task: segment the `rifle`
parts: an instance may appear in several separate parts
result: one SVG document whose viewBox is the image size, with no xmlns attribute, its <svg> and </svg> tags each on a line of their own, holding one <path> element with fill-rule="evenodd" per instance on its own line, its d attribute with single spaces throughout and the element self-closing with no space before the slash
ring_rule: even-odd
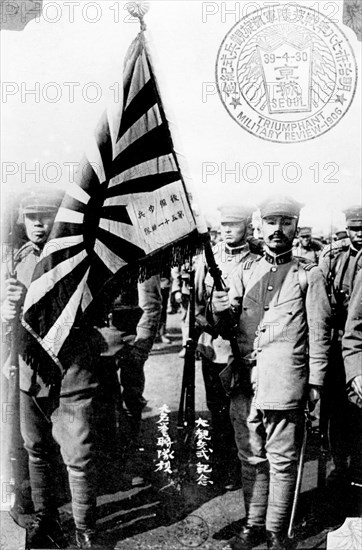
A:
<svg viewBox="0 0 362 550">
<path fill-rule="evenodd" d="M 11 343 L 10 360 L 8 390 L 8 400 L 11 406 L 9 418 L 8 432 L 10 468 L 10 477 L 9 481 L 11 494 L 10 508 L 16 515 L 18 512 L 19 502 L 21 490 L 19 479 L 19 468 L 18 455 L 20 427 L 20 414 L 19 409 L 20 405 L 19 384 L 18 338 L 19 325 L 17 320 L 12 324 L 11 331 Z"/>
<path fill-rule="evenodd" d="M 252 395 L 252 388 L 247 369 L 249 365 L 241 356 L 237 338 L 237 326 L 233 323 L 230 312 L 225 312 L 223 319 L 225 328 L 222 337 L 228 339 L 230 343 L 233 359 L 220 374 L 220 380 L 227 395 L 231 396 L 241 389 L 246 396 Z M 214 281 L 214 288 L 219 291 L 225 289 L 225 284 L 222 278 L 222 273 L 219 267 L 216 263 L 212 249 L 209 235 L 204 236 L 204 246 L 205 256 L 209 271 Z"/>
<path fill-rule="evenodd" d="M 7 400 L 10 405 L 10 412 L 7 425 L 6 433 L 8 445 L 7 455 L 10 465 L 10 476 L 9 480 L 10 490 L 10 503 L 7 507 L 16 518 L 21 508 L 21 487 L 20 480 L 19 447 L 22 447 L 19 440 L 20 436 L 20 409 L 19 370 L 19 359 L 18 355 L 19 343 L 19 332 L 20 326 L 19 319 L 15 318 L 12 322 L 8 323 L 8 329 L 7 334 L 10 338 L 10 359 Z M 11 263 L 8 275 L 14 278 L 15 274 L 14 251 L 15 244 L 14 240 L 14 229 L 12 223 L 11 228 L 11 238 L 12 242 L 11 255 Z"/>
<path fill-rule="evenodd" d="M 190 442 L 195 421 L 195 354 L 197 343 L 195 323 L 195 288 L 194 284 L 195 272 L 191 267 L 189 273 L 190 277 L 189 282 L 190 299 L 188 312 L 189 318 L 189 333 L 186 345 L 181 394 L 178 415 L 177 429 L 179 430 L 183 444 L 185 445 Z"/>
<path fill-rule="evenodd" d="M 302 481 L 304 465 L 304 460 L 307 442 L 308 431 L 309 431 L 311 427 L 311 423 L 310 414 L 307 406 L 304 412 L 305 418 L 304 426 L 303 439 L 299 458 L 298 465 L 296 484 L 294 494 L 291 514 L 289 526 L 288 531 L 288 537 L 292 540 L 294 537 L 294 524 L 297 508 L 298 502 Z"/>
</svg>

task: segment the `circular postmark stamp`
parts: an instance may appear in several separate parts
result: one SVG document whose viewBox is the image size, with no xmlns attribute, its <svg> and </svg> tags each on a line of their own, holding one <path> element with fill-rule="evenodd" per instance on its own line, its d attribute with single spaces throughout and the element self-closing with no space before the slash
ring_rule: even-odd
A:
<svg viewBox="0 0 362 550">
<path fill-rule="evenodd" d="M 318 137 L 334 127 L 348 111 L 355 93 L 357 80 L 357 66 L 354 53 L 348 40 L 340 28 L 327 17 L 312 9 L 292 3 L 283 5 L 273 5 L 256 10 L 240 20 L 226 35 L 219 49 L 216 66 L 216 78 L 219 95 L 228 113 L 242 128 L 260 138 L 279 143 L 301 142 Z"/>
<path fill-rule="evenodd" d="M 209 529 L 207 523 L 204 519 L 197 515 L 191 514 L 177 525 L 176 532 L 176 537 L 181 545 L 190 548 L 195 548 L 201 546 L 208 539 L 209 533 Z"/>
</svg>

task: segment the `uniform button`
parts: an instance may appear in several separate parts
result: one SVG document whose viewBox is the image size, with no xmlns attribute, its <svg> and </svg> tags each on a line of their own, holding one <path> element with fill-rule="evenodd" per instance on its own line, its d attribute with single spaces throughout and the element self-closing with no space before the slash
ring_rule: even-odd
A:
<svg viewBox="0 0 362 550">
<path fill-rule="evenodd" d="M 276 267 L 272 267 L 271 270 L 272 272 L 276 272 L 277 270 L 277 268 Z"/>
<path fill-rule="evenodd" d="M 259 348 L 257 349 L 258 353 L 262 352 L 262 350 L 263 349 Z"/>
<path fill-rule="evenodd" d="M 259 331 L 256 331 L 255 334 L 257 336 L 259 336 Z"/>
<path fill-rule="evenodd" d="M 273 290 L 273 285 L 272 287 L 271 285 L 267 287 L 268 292 L 269 291 Z"/>
<path fill-rule="evenodd" d="M 264 310 L 266 311 L 269 310 L 269 306 L 264 306 Z"/>
<path fill-rule="evenodd" d="M 227 260 L 227 261 L 231 262 L 229 261 L 232 261 L 232 257 L 228 257 Z"/>
</svg>

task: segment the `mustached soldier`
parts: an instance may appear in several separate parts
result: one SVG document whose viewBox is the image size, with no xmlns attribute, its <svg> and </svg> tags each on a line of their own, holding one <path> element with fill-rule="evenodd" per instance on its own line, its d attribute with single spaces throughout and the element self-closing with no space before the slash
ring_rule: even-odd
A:
<svg viewBox="0 0 362 550">
<path fill-rule="evenodd" d="M 242 467 L 242 482 L 246 513 L 246 520 L 242 531 L 225 546 L 225 550 L 247 550 L 267 539 L 268 550 L 287 550 L 286 534 L 295 486 L 306 399 L 313 404 L 318 400 L 328 364 L 330 307 L 322 273 L 316 264 L 302 265 L 292 254 L 292 245 L 296 232 L 301 204 L 290 198 L 276 195 L 260 204 L 265 252 L 264 257 L 239 266 L 232 274 L 229 283 L 231 292 L 220 291 L 214 292 L 213 304 L 215 321 L 222 330 L 224 312 L 230 309 L 238 321 L 239 343 L 242 360 L 240 369 L 248 368 L 252 391 L 242 389 L 231 398 L 230 413 Z"/>
</svg>

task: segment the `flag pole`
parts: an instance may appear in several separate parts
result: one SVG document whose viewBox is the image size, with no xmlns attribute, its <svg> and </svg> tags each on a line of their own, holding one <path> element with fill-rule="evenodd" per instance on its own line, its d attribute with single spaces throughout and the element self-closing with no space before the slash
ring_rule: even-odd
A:
<svg viewBox="0 0 362 550">
<path fill-rule="evenodd" d="M 173 145 L 174 157 L 179 169 L 191 210 L 193 214 L 198 233 L 203 236 L 208 233 L 207 225 L 203 215 L 199 206 L 200 202 L 197 200 L 195 190 L 186 159 L 183 153 L 182 141 L 179 135 L 176 124 L 173 122 L 174 118 L 172 110 L 164 96 L 161 96 L 160 89 L 167 89 L 161 70 L 157 61 L 157 55 L 155 49 L 144 19 L 150 8 L 150 2 L 139 1 L 130 3 L 127 6 L 130 15 L 139 19 L 141 32 L 143 33 L 145 47 L 148 60 L 153 70 L 153 74 L 156 74 L 153 66 L 157 65 L 157 92 L 160 98 L 162 98 L 162 104 L 164 115 L 168 125 Z"/>
</svg>

